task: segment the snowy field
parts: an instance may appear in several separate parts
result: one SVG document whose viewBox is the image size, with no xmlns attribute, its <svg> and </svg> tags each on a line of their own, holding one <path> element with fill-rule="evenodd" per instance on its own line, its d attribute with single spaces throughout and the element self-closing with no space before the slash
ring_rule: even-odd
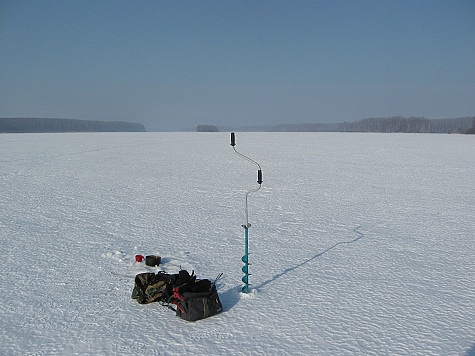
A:
<svg viewBox="0 0 475 356">
<path fill-rule="evenodd" d="M 251 294 L 240 294 L 244 245 L 244 191 L 257 186 L 257 168 L 234 153 L 229 143 L 229 133 L 84 133 L 76 134 L 0 134 L 0 225 L 1 247 L 0 302 L 0 355 L 116 355 L 232 355 L 475 355 L 475 137 L 464 135 L 303 133 L 236 133 L 237 149 L 262 164 L 264 182 L 261 190 L 249 196 Z M 224 309 L 223 314 L 193 323 L 184 321 L 159 304 L 140 305 L 130 298 L 136 273 L 153 270 L 133 260 L 136 253 L 161 255 L 163 263 L 159 269 L 175 274 L 181 268 L 195 271 L 198 277 L 214 279 L 221 272 L 225 273 L 217 287 Z"/>
</svg>

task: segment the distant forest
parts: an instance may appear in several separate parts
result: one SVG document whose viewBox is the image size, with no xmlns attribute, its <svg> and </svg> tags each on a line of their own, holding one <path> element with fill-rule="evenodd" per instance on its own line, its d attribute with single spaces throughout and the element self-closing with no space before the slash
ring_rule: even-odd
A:
<svg viewBox="0 0 475 356">
<path fill-rule="evenodd" d="M 285 132 L 368 132 L 391 133 L 473 133 L 475 126 L 475 117 L 436 119 L 431 119 L 416 117 L 405 118 L 400 116 L 385 118 L 369 118 L 353 122 L 333 123 L 315 123 L 293 124 L 285 124 L 265 126 L 244 126 L 233 129 L 237 131 Z M 222 128 L 221 131 L 229 131 L 229 128 Z"/>
<path fill-rule="evenodd" d="M 0 118 L 0 133 L 42 133 L 51 132 L 55 133 L 62 132 L 145 132 L 146 130 L 143 124 L 115 121 L 101 121 L 81 120 L 71 119 L 49 118 Z"/>
</svg>

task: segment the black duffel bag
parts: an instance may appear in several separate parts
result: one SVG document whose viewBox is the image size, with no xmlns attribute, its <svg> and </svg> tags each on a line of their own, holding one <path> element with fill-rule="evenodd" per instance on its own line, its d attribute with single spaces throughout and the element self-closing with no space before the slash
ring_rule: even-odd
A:
<svg viewBox="0 0 475 356">
<path fill-rule="evenodd" d="M 196 321 L 202 319 L 221 313 L 223 309 L 215 284 L 206 278 L 201 280 L 195 280 L 179 287 L 175 287 L 173 290 L 173 295 L 170 299 L 171 304 L 176 305 L 176 310 L 171 307 L 181 319 L 189 321 Z"/>
</svg>

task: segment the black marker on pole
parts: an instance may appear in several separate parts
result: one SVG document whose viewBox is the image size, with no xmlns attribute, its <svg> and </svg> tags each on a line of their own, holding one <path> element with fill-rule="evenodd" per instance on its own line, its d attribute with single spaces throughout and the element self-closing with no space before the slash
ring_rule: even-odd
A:
<svg viewBox="0 0 475 356">
<path fill-rule="evenodd" d="M 231 143 L 230 145 L 234 147 L 236 145 L 235 142 L 235 134 L 233 131 L 231 134 Z"/>
</svg>

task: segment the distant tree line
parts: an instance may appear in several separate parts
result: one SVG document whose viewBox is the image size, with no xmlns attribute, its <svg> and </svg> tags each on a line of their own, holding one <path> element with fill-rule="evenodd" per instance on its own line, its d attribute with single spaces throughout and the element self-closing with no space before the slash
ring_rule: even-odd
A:
<svg viewBox="0 0 475 356">
<path fill-rule="evenodd" d="M 438 119 L 430 119 L 418 117 L 413 117 L 407 118 L 400 116 L 385 118 L 369 118 L 353 122 L 333 123 L 315 123 L 293 124 L 284 124 L 268 126 L 252 126 L 233 128 L 238 131 L 298 132 L 368 132 L 391 133 L 468 133 L 471 128 L 475 127 L 475 117 Z"/>
<path fill-rule="evenodd" d="M 416 117 L 406 118 L 398 116 L 399 117 L 381 118 L 371 118 L 358 121 L 351 123 L 344 123 L 340 125 L 339 130 L 345 132 L 372 132 L 395 133 L 464 133 L 470 128 L 473 118 L 439 119 L 431 119 Z"/>
<path fill-rule="evenodd" d="M 196 129 L 197 132 L 219 132 L 219 130 L 217 126 L 213 125 L 205 124 L 200 124 L 202 125 L 198 125 Z"/>
<path fill-rule="evenodd" d="M 139 123 L 133 123 L 117 121 L 96 121 L 71 119 L 49 118 L 0 118 L 0 132 L 5 133 L 30 133 L 61 132 L 145 132 L 146 130 L 143 124 Z"/>
<path fill-rule="evenodd" d="M 466 134 L 475 134 L 475 118 L 473 118 L 472 125 L 472 126 L 467 132 L 466 130 Z"/>
</svg>

